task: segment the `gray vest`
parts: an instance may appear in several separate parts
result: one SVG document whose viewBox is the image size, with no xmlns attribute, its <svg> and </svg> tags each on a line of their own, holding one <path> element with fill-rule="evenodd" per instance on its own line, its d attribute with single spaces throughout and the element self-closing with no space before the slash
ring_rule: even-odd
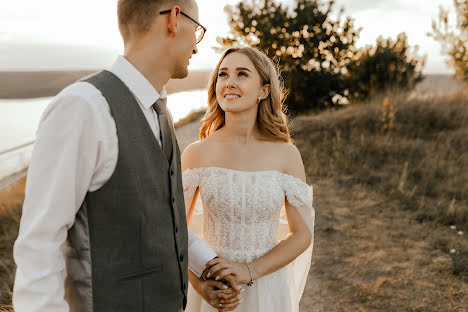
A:
<svg viewBox="0 0 468 312">
<path fill-rule="evenodd" d="M 167 160 L 136 100 L 124 83 L 113 74 L 106 70 L 84 80 L 99 89 L 108 102 L 117 130 L 119 150 L 116 168 L 109 181 L 98 190 L 88 193 L 76 217 L 73 227 L 69 229 L 67 243 L 64 249 L 67 267 L 67 277 L 65 282 L 66 298 L 70 305 L 71 312 L 138 312 L 148 311 L 175 312 L 185 308 L 188 279 L 187 275 L 188 241 L 180 164 L 180 153 L 174 132 L 172 133 L 173 145 L 173 157 L 171 161 Z"/>
</svg>

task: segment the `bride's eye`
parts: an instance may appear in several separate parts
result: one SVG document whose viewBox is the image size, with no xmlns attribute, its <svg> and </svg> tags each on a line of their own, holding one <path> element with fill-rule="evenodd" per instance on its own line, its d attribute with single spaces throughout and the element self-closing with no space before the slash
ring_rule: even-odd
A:
<svg viewBox="0 0 468 312">
<path fill-rule="evenodd" d="M 225 77 L 228 75 L 224 72 L 220 72 L 218 75 L 218 77 Z"/>
<path fill-rule="evenodd" d="M 243 76 L 248 77 L 248 74 L 245 72 L 242 71 L 238 73 L 238 76 Z"/>
</svg>

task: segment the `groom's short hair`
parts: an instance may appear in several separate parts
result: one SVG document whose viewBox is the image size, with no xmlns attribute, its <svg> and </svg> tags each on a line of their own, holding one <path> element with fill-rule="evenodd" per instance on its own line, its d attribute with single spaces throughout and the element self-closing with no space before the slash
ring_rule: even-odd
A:
<svg viewBox="0 0 468 312">
<path fill-rule="evenodd" d="M 183 6 L 189 5 L 192 1 L 188 0 L 118 0 L 118 6 L 117 11 L 119 28 L 125 42 L 125 40 L 129 33 L 142 33 L 146 31 L 150 28 L 152 22 L 159 12 L 159 9 L 168 4 Z"/>
</svg>

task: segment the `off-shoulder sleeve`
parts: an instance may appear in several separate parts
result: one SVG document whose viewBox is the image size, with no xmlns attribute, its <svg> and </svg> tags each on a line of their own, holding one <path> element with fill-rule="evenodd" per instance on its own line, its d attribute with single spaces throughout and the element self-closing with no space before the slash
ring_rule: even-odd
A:
<svg viewBox="0 0 468 312">
<path fill-rule="evenodd" d="M 187 213 L 192 203 L 195 192 L 199 185 L 200 179 L 200 171 L 197 169 L 187 169 L 183 171 L 182 176 L 183 188 L 186 211 Z"/>
<path fill-rule="evenodd" d="M 314 234 L 315 212 L 313 205 L 313 188 L 305 183 L 300 179 L 290 175 L 282 174 L 280 179 L 287 203 L 288 204 L 296 208 L 309 228 L 312 238 L 311 243 L 307 249 L 292 262 L 287 267 L 287 278 L 288 284 L 294 295 L 294 311 L 298 311 L 299 307 L 299 302 L 303 293 L 311 263 L 314 240 Z M 283 209 L 280 220 L 283 225 L 287 224 L 287 219 L 284 209 Z"/>
<path fill-rule="evenodd" d="M 300 179 L 293 176 L 286 174 L 282 174 L 282 185 L 285 195 L 287 202 L 291 205 L 298 209 L 301 215 L 308 226 L 310 231 L 313 237 L 314 228 L 315 212 L 313 206 L 313 187 L 305 183 Z"/>
</svg>

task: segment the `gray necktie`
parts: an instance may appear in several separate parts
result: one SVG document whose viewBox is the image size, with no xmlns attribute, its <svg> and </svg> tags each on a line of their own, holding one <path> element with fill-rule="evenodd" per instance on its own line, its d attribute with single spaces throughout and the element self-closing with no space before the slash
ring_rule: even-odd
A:
<svg viewBox="0 0 468 312">
<path fill-rule="evenodd" d="M 159 122 L 162 141 L 163 150 L 165 155 L 169 162 L 171 161 L 172 157 L 172 132 L 170 127 L 170 123 L 168 119 L 167 112 L 166 98 L 162 99 L 160 97 L 153 106 L 157 113 Z"/>
</svg>

